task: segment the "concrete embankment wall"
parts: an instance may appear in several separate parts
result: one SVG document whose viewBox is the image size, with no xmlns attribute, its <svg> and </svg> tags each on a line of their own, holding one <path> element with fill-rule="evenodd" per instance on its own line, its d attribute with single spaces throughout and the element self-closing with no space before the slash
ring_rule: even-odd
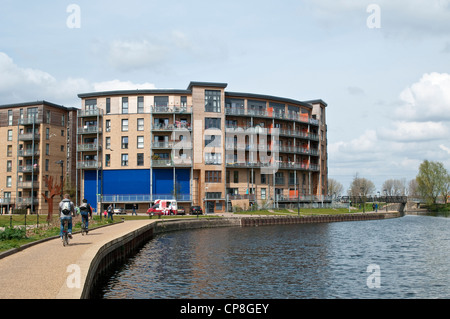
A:
<svg viewBox="0 0 450 319">
<path fill-rule="evenodd" d="M 258 217 L 254 217 L 242 218 L 241 226 L 245 227 L 254 226 L 274 225 L 291 224 L 323 223 L 336 222 L 357 221 L 376 220 L 390 218 L 396 218 L 402 215 L 399 213 L 370 213 L 366 214 L 353 214 L 331 215 L 326 215 L 303 217 L 288 216 L 284 217 L 276 216 Z"/>
<path fill-rule="evenodd" d="M 108 243 L 101 248 L 92 260 L 85 282 L 81 298 L 93 298 L 97 288 L 102 285 L 101 280 L 107 276 L 111 270 L 131 256 L 156 235 L 163 233 L 174 231 L 205 228 L 224 227 L 233 227 L 237 226 L 246 227 L 270 225 L 318 223 L 373 220 L 391 218 L 401 217 L 400 213 L 371 213 L 367 214 L 354 214 L 336 215 L 332 216 L 328 215 L 308 217 L 272 216 L 259 216 L 235 218 L 222 218 L 171 220 L 166 220 L 156 221 Z"/>
</svg>

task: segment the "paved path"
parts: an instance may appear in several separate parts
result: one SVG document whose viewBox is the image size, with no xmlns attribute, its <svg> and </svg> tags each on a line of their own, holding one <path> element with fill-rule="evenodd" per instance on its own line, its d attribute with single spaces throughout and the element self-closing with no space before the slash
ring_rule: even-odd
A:
<svg viewBox="0 0 450 319">
<path fill-rule="evenodd" d="M 68 266 L 75 265 L 79 266 L 83 284 L 92 259 L 103 245 L 157 220 L 137 220 L 129 221 L 90 231 L 88 235 L 74 234 L 69 246 L 64 248 L 60 239 L 54 239 L 31 247 L 0 260 L 0 299 L 80 299 L 82 289 L 68 287 L 67 280 L 74 273 Z"/>
</svg>

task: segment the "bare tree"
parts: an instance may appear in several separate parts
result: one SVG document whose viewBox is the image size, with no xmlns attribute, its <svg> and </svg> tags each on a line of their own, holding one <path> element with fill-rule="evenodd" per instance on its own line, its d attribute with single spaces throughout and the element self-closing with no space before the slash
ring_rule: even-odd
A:
<svg viewBox="0 0 450 319">
<path fill-rule="evenodd" d="M 52 217 L 53 211 L 53 200 L 54 196 L 59 195 L 61 194 L 62 190 L 63 180 L 59 185 L 56 181 L 54 185 L 53 177 L 51 175 L 50 177 L 44 176 L 44 181 L 46 185 L 49 192 L 48 196 L 45 195 L 45 193 L 41 193 L 41 194 L 46 200 L 48 204 L 48 210 L 47 221 L 50 221 Z"/>
<path fill-rule="evenodd" d="M 418 188 L 418 184 L 416 179 L 411 179 L 408 185 L 408 196 L 411 197 L 418 197 L 420 196 Z"/>
<path fill-rule="evenodd" d="M 361 178 L 358 173 L 356 173 L 348 191 L 349 196 L 365 196 L 370 195 L 374 193 L 376 188 L 373 182 L 365 178 Z"/>
<path fill-rule="evenodd" d="M 340 196 L 343 192 L 343 185 L 334 179 L 330 179 L 332 178 L 328 179 L 328 195 L 333 195 Z"/>
<path fill-rule="evenodd" d="M 386 190 L 387 195 L 390 196 L 401 196 L 406 194 L 406 180 L 404 179 L 400 180 L 396 179 L 388 179 L 390 180 L 386 180 L 383 184 L 383 190 Z"/>
</svg>

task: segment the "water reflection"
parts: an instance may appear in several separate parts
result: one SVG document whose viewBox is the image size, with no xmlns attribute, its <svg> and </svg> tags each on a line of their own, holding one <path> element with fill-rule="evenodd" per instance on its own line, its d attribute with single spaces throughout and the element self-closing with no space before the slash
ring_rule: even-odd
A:
<svg viewBox="0 0 450 319">
<path fill-rule="evenodd" d="M 407 216 L 399 219 L 342 223 L 268 226 L 249 228 L 232 228 L 204 229 L 164 234 L 151 241 L 123 267 L 114 274 L 103 290 L 103 298 L 241 298 L 283 298 L 450 298 L 450 280 L 448 274 L 450 258 L 450 219 L 438 217 Z M 381 269 L 381 288 L 371 290 L 367 285 L 367 266 L 376 263 Z"/>
</svg>

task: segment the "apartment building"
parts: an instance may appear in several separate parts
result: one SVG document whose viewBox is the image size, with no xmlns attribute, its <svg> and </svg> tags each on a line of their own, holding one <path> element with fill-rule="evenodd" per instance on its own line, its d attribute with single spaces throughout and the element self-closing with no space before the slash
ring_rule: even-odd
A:
<svg viewBox="0 0 450 319">
<path fill-rule="evenodd" d="M 42 194 L 48 195 L 48 190 L 44 177 L 53 177 L 56 182 L 61 183 L 61 180 L 68 181 L 75 175 L 75 143 L 76 133 L 74 129 L 77 118 L 77 110 L 45 101 L 4 105 L 0 105 L 0 135 L 5 143 L 0 146 L 3 150 L 0 154 L 0 208 L 2 213 L 8 213 L 15 209 L 25 209 L 29 213 L 47 213 L 48 207 L 45 199 Z"/>
<path fill-rule="evenodd" d="M 260 94 L 227 92 L 227 83 L 191 82 L 186 89 L 158 90 L 134 90 L 84 93 L 78 95 L 81 100 L 81 109 L 77 111 L 76 163 L 76 180 L 82 196 L 98 209 L 103 210 L 110 204 L 129 210 L 134 205 L 138 205 L 138 211 L 143 212 L 157 199 L 177 199 L 179 206 L 187 209 L 193 205 L 199 205 L 208 213 L 229 211 L 254 205 L 272 207 L 281 207 L 322 200 L 327 193 L 327 133 L 325 112 L 327 104 L 321 100 L 303 102 L 291 99 Z"/>
</svg>

